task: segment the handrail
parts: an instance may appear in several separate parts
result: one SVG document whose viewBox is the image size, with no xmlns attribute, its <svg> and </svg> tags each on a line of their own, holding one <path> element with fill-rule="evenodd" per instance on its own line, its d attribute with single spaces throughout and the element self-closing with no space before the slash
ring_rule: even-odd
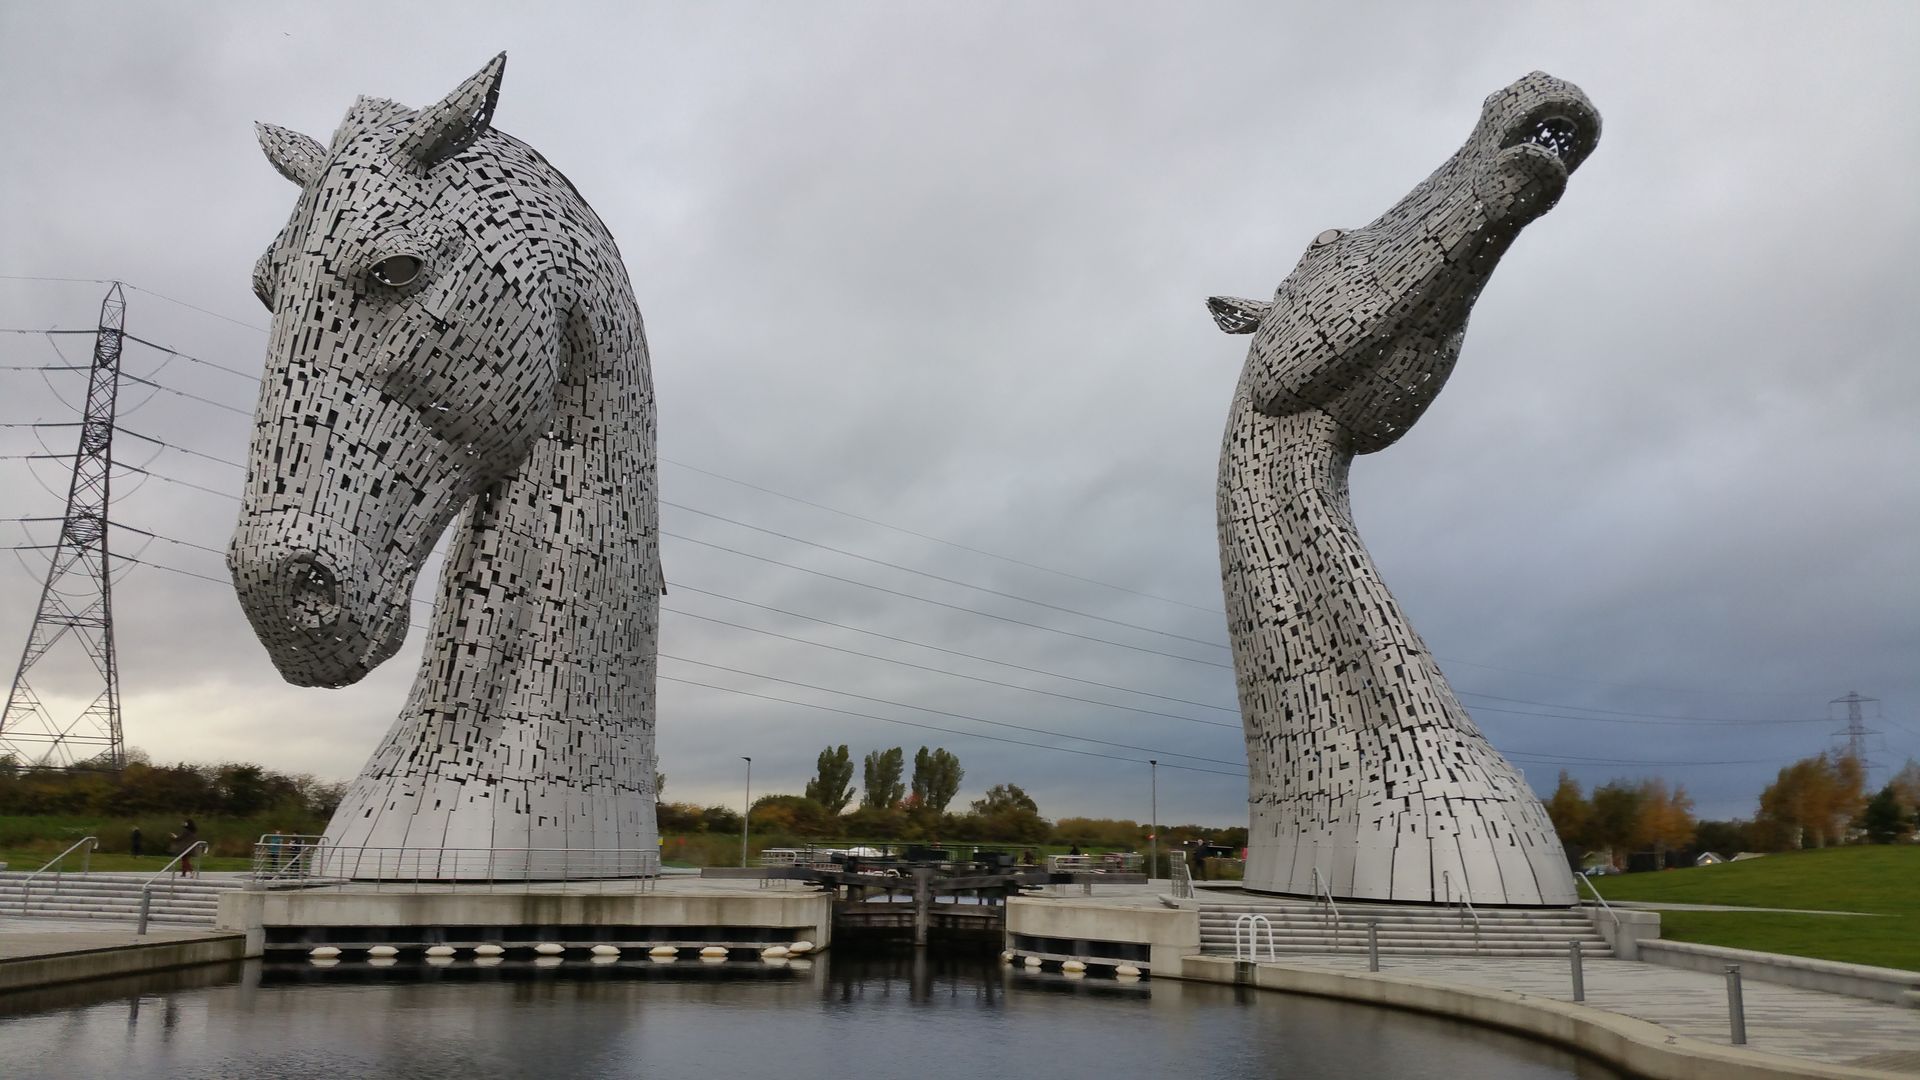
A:
<svg viewBox="0 0 1920 1080">
<path fill-rule="evenodd" d="M 1459 894 L 1460 901 L 1464 906 L 1465 913 L 1471 917 L 1475 928 L 1476 942 L 1481 929 L 1481 924 L 1476 911 L 1473 907 L 1464 889 Z M 1442 875 L 1445 904 L 1449 907 L 1454 907 L 1454 891 L 1451 886 L 1450 871 L 1443 870 Z M 1460 920 L 1464 925 L 1465 919 Z"/>
<path fill-rule="evenodd" d="M 1243 959 L 1258 963 L 1259 932 L 1263 927 L 1266 931 L 1269 963 L 1278 960 L 1275 933 L 1270 920 L 1264 915 L 1255 913 L 1244 913 L 1236 918 L 1234 926 L 1234 945 L 1236 962 Z M 1241 936 L 1243 925 L 1246 929 L 1247 950 L 1242 957 Z"/>
<path fill-rule="evenodd" d="M 1170 873 L 1170 882 L 1174 896 L 1191 898 L 1196 895 L 1192 877 L 1188 865 L 1186 851 L 1176 850 L 1169 853 L 1172 858 Z"/>
<path fill-rule="evenodd" d="M 66 857 L 81 846 L 86 845 L 87 849 L 83 856 L 82 875 L 90 871 L 90 856 L 97 847 L 99 842 L 97 836 L 87 836 L 75 842 L 22 881 L 22 893 L 21 914 L 26 915 L 30 902 L 30 889 L 33 881 L 49 869 L 54 869 L 56 890 L 63 872 L 58 866 Z"/>
<path fill-rule="evenodd" d="M 1340 947 L 1341 932 L 1343 919 L 1331 894 L 1330 889 L 1316 866 L 1312 872 L 1312 884 L 1316 900 L 1324 899 L 1329 911 L 1333 929 L 1333 948 L 1337 952 Z"/>
<path fill-rule="evenodd" d="M 490 889 L 511 884 L 591 883 L 605 891 L 609 883 L 638 879 L 642 888 L 651 889 L 661 871 L 659 847 L 627 848 L 541 847 L 500 848 L 363 846 L 338 846 L 321 840 L 292 851 L 284 843 L 276 853 L 272 839 L 256 845 L 251 888 L 343 886 L 355 882 L 378 891 L 388 887 L 417 892 L 421 887 L 438 888 L 453 882 L 483 883 Z"/>
<path fill-rule="evenodd" d="M 1585 872 L 1576 872 L 1575 876 L 1587 885 L 1588 889 L 1598 901 L 1600 905 L 1612 920 L 1617 930 L 1621 924 L 1617 915 L 1599 892 Z"/>
<path fill-rule="evenodd" d="M 155 881 L 168 874 L 176 864 L 193 855 L 197 849 L 203 855 L 210 850 L 209 841 L 197 840 L 188 845 L 159 871 L 141 885 L 139 911 L 135 936 L 144 935 L 147 929 L 151 899 L 151 891 Z M 173 894 L 174 882 L 170 879 L 167 886 L 169 899 Z"/>
</svg>

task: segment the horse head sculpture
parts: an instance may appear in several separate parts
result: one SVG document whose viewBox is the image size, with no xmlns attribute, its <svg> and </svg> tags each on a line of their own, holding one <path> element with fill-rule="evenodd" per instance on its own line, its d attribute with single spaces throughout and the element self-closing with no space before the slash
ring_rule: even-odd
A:
<svg viewBox="0 0 1920 1080">
<path fill-rule="evenodd" d="M 445 564 L 429 645 L 406 710 L 355 785 L 328 832 L 335 843 L 403 847 L 471 842 L 474 847 L 599 846 L 652 844 L 653 673 L 659 575 L 652 385 L 641 318 L 612 236 L 570 183 L 537 153 L 491 125 L 506 57 L 502 53 L 436 105 L 416 111 L 387 100 L 360 97 L 328 143 L 263 124 L 258 138 L 273 167 L 301 188 L 292 217 L 254 268 L 254 289 L 273 316 L 267 362 L 251 445 L 251 468 L 228 558 L 241 605 L 280 673 L 293 684 L 336 687 L 356 682 L 399 650 L 411 622 L 411 594 L 421 565 L 458 514 L 467 516 Z"/>
<path fill-rule="evenodd" d="M 1394 444 L 1423 414 L 1453 371 L 1472 306 L 1517 233 L 1553 206 L 1600 136 L 1599 114 L 1577 87 L 1536 71 L 1489 97 L 1467 141 L 1425 181 L 1363 229 L 1322 231 L 1269 302 L 1215 296 L 1207 303 L 1222 330 L 1252 336 L 1223 441 L 1217 506 L 1224 592 L 1249 759 L 1250 831 L 1246 886 L 1257 891 L 1430 902 L 1573 904 L 1574 885 L 1552 826 L 1523 777 L 1485 741 L 1383 583 L 1354 525 L 1347 486 L 1352 458 Z"/>
</svg>

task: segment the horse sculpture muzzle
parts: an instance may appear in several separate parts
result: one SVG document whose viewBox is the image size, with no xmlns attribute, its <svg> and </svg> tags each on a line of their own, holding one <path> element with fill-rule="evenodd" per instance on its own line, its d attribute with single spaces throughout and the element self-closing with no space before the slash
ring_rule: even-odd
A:
<svg viewBox="0 0 1920 1080">
<path fill-rule="evenodd" d="M 340 687 L 355 683 L 395 653 L 405 638 L 412 573 L 394 575 L 378 552 L 344 525 L 299 509 L 282 508 L 244 515 L 235 532 L 227 555 L 243 609 L 277 669 L 288 682 L 304 686 Z"/>
</svg>

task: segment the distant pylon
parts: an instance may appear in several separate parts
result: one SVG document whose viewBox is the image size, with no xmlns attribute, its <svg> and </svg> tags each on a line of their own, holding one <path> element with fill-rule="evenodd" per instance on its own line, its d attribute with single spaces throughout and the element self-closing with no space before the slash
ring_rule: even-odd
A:
<svg viewBox="0 0 1920 1080">
<path fill-rule="evenodd" d="M 1877 703 L 1878 699 L 1862 697 L 1855 691 L 1850 691 L 1845 696 L 1830 700 L 1829 705 L 1846 703 L 1848 712 L 1847 725 L 1844 731 L 1834 733 L 1847 737 L 1847 754 L 1866 767 L 1870 764 L 1866 750 L 1866 736 L 1880 733 L 1864 727 L 1862 704 L 1867 703 Z"/>
<path fill-rule="evenodd" d="M 94 758 L 117 768 L 125 764 L 112 615 L 108 517 L 113 441 L 126 308 L 120 283 L 115 282 L 103 300 L 90 370 L 90 378 L 59 539 L 48 547 L 52 553 L 38 609 L 0 721 L 0 755 L 11 755 L 22 764 L 68 766 Z M 28 683 L 28 672 L 58 644 L 68 637 L 78 641 L 95 668 L 102 688 L 71 721 L 59 722 Z"/>
</svg>

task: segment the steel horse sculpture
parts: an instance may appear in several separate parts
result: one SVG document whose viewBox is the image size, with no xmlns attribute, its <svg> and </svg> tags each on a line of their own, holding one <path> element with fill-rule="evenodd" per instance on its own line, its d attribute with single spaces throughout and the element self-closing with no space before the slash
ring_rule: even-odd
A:
<svg viewBox="0 0 1920 1080">
<path fill-rule="evenodd" d="M 242 607 L 281 674 L 294 685 L 340 687 L 358 681 L 399 650 L 411 622 L 410 596 L 419 571 L 445 529 L 461 516 L 440 580 L 425 652 L 405 708 L 351 788 L 327 830 L 329 870 L 355 878 L 606 877 L 656 873 L 654 699 L 660 568 L 653 389 L 641 317 L 613 238 L 568 180 L 540 155 L 490 124 L 506 59 L 502 53 L 438 104 L 416 111 L 384 99 L 358 98 L 329 143 L 261 124 L 259 139 L 273 166 L 302 189 L 291 219 L 255 267 L 254 288 L 272 314 L 271 342 L 252 436 L 249 477 L 228 559 Z"/>
<path fill-rule="evenodd" d="M 1402 436 L 1432 402 L 1454 366 L 1473 302 L 1519 231 L 1552 207 L 1600 136 L 1599 114 L 1576 87 L 1537 71 L 1489 97 L 1467 143 L 1406 197 L 1365 228 L 1321 232 L 1269 302 L 1214 297 L 1208 304 L 1223 331 L 1254 335 L 1231 408 L 1220 464 L 1218 520 L 1225 599 L 1249 757 L 1251 821 L 1245 887 L 1259 891 L 1382 900 L 1503 905 L 1564 905 L 1576 902 L 1573 879 L 1553 827 L 1522 776 L 1485 741 L 1383 583 L 1355 528 L 1347 495 L 1352 457 L 1385 449 Z"/>
</svg>

